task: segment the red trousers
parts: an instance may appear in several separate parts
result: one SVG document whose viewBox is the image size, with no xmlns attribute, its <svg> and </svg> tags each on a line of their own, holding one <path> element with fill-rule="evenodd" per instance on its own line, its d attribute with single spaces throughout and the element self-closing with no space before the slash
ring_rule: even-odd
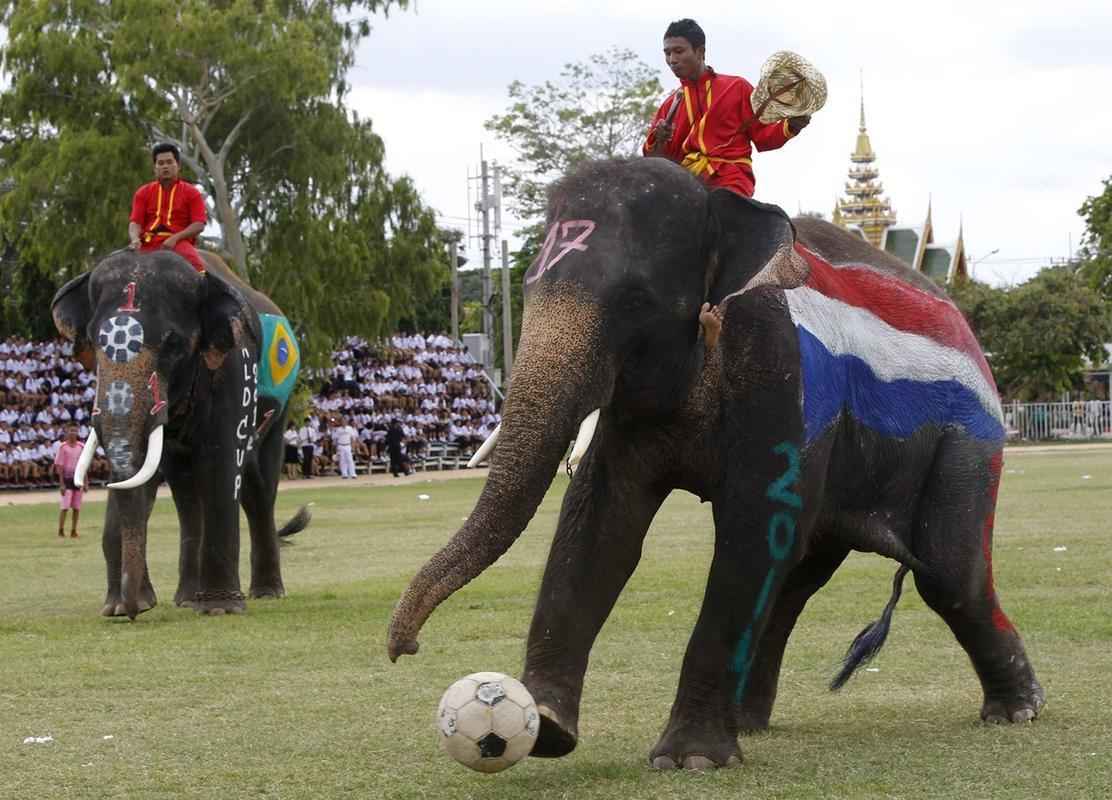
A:
<svg viewBox="0 0 1112 800">
<path fill-rule="evenodd" d="M 175 244 L 173 251 L 185 258 L 194 268 L 198 273 L 206 273 L 206 267 L 198 252 L 191 241 L 182 239 Z M 151 241 L 143 243 L 140 248 L 140 252 L 149 252 L 162 249 L 162 242 L 166 240 L 163 238 L 153 238 Z"/>
</svg>

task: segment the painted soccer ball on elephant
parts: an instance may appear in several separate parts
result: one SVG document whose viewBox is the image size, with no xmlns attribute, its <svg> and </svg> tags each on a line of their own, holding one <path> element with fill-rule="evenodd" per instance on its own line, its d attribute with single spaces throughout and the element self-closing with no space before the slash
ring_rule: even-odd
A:
<svg viewBox="0 0 1112 800">
<path fill-rule="evenodd" d="M 495 672 L 478 672 L 460 679 L 450 686 L 441 698 L 437 715 L 438 736 L 442 748 L 458 762 L 476 771 L 491 773 L 507 769 L 530 753 L 539 732 L 540 718 L 533 698 L 521 682 L 509 676 Z"/>
</svg>

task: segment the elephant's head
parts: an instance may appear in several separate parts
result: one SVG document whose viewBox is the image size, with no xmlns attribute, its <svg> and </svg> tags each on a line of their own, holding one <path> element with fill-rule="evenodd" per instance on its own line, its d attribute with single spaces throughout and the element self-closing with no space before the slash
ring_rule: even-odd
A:
<svg viewBox="0 0 1112 800">
<path fill-rule="evenodd" d="M 755 283 L 799 284 L 804 276 L 763 268 L 776 262 L 774 255 L 793 240 L 791 225 L 782 211 L 723 192 L 710 193 L 690 173 L 663 159 L 592 162 L 560 181 L 550 191 L 544 244 L 524 279 L 526 301 L 521 341 L 487 482 L 472 514 L 453 538 L 423 567 L 402 596 L 391 621 L 388 648 L 391 659 L 417 650 L 417 631 L 438 604 L 485 569 L 510 547 L 535 513 L 573 436 L 577 438 L 575 457 L 588 445 L 596 410 L 606 407 L 639 416 L 661 416 L 675 409 L 686 399 L 702 368 L 698 315 L 703 301 L 718 303 L 725 296 Z"/>
<path fill-rule="evenodd" d="M 97 392 L 91 430 L 74 477 L 81 483 L 98 444 L 103 447 L 111 466 L 110 489 L 126 493 L 138 492 L 153 479 L 160 465 L 166 428 L 188 416 L 197 370 L 217 363 L 246 335 L 258 338 L 257 317 L 245 312 L 245 300 L 238 289 L 212 271 L 200 275 L 184 260 L 170 252 L 143 256 L 122 250 L 101 261 L 94 270 L 69 282 L 58 291 L 52 303 L 53 320 L 60 333 L 74 343 L 75 357 L 97 373 Z M 131 499 L 121 506 L 122 562 L 125 605 L 130 606 L 142 577 L 148 504 Z"/>
</svg>

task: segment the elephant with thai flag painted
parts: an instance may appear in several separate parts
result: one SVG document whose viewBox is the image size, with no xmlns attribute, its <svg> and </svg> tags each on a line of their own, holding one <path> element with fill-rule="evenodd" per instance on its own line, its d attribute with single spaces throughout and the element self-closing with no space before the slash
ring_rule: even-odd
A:
<svg viewBox="0 0 1112 800">
<path fill-rule="evenodd" d="M 943 618 L 969 656 L 983 689 L 982 720 L 1019 723 L 1036 717 L 1045 700 L 1017 630 L 1002 609 L 993 582 L 991 547 L 1004 440 L 1001 408 L 992 375 L 967 324 L 941 288 L 851 232 L 722 191 L 710 191 L 682 168 L 662 159 L 586 163 L 550 189 L 545 246 L 525 277 L 526 303 L 520 348 L 496 440 L 483 445 L 492 467 L 475 508 L 455 536 L 418 571 L 393 612 L 387 645 L 390 658 L 418 652 L 417 633 L 437 605 L 503 555 L 532 518 L 572 440 L 574 476 L 566 493 L 529 633 L 522 680 L 536 700 L 543 721 L 533 756 L 558 757 L 575 749 L 584 677 L 593 643 L 640 558 L 643 539 L 659 506 L 673 489 L 688 490 L 713 505 L 714 551 L 701 611 L 688 645 L 672 710 L 648 759 L 657 768 L 707 769 L 740 762 L 739 733 L 769 726 L 785 644 L 805 604 L 854 550 L 880 554 L 899 563 L 888 607 L 854 640 L 831 687 L 838 688 L 881 647 L 908 571 L 926 603 Z M 721 333 L 700 330 L 707 303 L 716 307 Z"/>
</svg>

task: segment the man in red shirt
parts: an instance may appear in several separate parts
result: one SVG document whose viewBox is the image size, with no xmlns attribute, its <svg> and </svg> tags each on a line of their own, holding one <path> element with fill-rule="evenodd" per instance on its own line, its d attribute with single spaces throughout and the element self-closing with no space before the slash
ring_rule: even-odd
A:
<svg viewBox="0 0 1112 800">
<path fill-rule="evenodd" d="M 664 53 L 669 67 L 681 82 L 681 87 L 664 102 L 655 116 L 643 148 L 644 155 L 666 157 L 682 165 L 713 188 L 725 188 L 746 197 L 753 196 L 755 184 L 751 158 L 753 145 L 760 151 L 777 149 L 809 124 L 810 116 L 794 117 L 771 124 L 760 123 L 751 104 L 752 86 L 745 78 L 718 74 L 705 63 L 705 33 L 693 19 L 683 19 L 670 24 L 664 35 Z"/>
<path fill-rule="evenodd" d="M 206 211 L 203 197 L 195 186 L 180 179 L 180 152 L 174 144 L 162 143 L 155 146 L 152 151 L 156 181 L 141 186 L 135 193 L 129 223 L 130 248 L 146 252 L 160 249 L 171 250 L 186 258 L 198 272 L 205 273 L 205 265 L 194 246 L 195 239 L 204 229 L 206 222 Z"/>
<path fill-rule="evenodd" d="M 756 187 L 751 158 L 753 145 L 760 151 L 778 149 L 810 123 L 810 116 L 798 116 L 769 124 L 761 123 L 751 103 L 752 85 L 742 77 L 718 74 L 705 63 L 705 33 L 694 20 L 685 18 L 671 23 L 664 34 L 664 52 L 668 66 L 681 82 L 681 87 L 664 102 L 654 117 L 643 148 L 643 155 L 665 157 L 680 164 L 713 188 L 725 189 L 751 198 Z M 722 327 L 723 309 L 704 302 L 699 318 L 708 351 L 716 346 Z"/>
</svg>

